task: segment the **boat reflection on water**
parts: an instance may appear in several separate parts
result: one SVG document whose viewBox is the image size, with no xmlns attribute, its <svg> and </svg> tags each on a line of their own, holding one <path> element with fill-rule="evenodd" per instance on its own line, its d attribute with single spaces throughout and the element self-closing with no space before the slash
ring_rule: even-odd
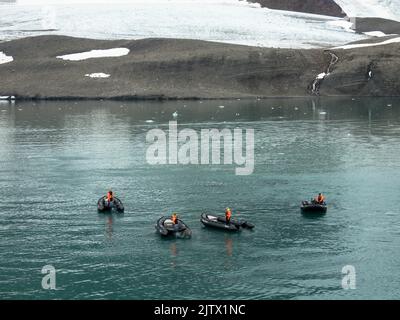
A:
<svg viewBox="0 0 400 320">
<path fill-rule="evenodd" d="M 106 236 L 107 240 L 112 240 L 113 232 L 113 219 L 112 215 L 108 215 L 106 218 L 106 226 L 105 230 L 106 232 Z"/>
<path fill-rule="evenodd" d="M 231 257 L 233 254 L 233 240 L 230 236 L 226 235 L 225 238 L 225 242 L 226 252 L 227 256 Z"/>
<path fill-rule="evenodd" d="M 176 259 L 178 255 L 177 243 L 173 242 L 170 247 L 171 257 L 171 266 L 174 270 L 177 266 L 177 264 Z"/>
</svg>

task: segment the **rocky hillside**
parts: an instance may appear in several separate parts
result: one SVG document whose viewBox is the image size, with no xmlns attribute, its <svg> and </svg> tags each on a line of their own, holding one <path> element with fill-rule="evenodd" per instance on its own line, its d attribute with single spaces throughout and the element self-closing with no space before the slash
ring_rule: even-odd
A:
<svg viewBox="0 0 400 320">
<path fill-rule="evenodd" d="M 59 36 L 41 36 L 0 43 L 0 54 L 14 59 L 0 64 L 0 96 L 15 96 L 20 99 L 190 99 L 217 98 L 247 98 L 281 96 L 335 95 L 354 96 L 361 95 L 400 96 L 400 43 L 358 49 L 325 51 L 318 49 L 307 50 L 297 49 L 275 49 L 243 46 L 192 40 L 158 39 L 107 41 L 74 38 Z M 70 61 L 57 58 L 57 56 L 98 49 L 109 49 L 111 48 L 125 48 L 130 50 L 127 55 L 117 57 L 95 58 L 79 61 Z M 104 74 L 109 77 L 88 77 L 93 74 Z M 329 75 L 319 79 L 317 76 L 328 71 Z"/>
</svg>

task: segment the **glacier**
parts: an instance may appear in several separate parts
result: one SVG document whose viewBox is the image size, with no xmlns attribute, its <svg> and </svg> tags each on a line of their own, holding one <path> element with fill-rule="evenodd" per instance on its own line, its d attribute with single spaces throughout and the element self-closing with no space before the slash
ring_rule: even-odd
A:
<svg viewBox="0 0 400 320">
<path fill-rule="evenodd" d="M 393 20 L 400 21 L 400 0 L 334 0 L 343 10 L 349 17 L 376 17 Z"/>
<path fill-rule="evenodd" d="M 0 5 L 0 41 L 10 40 L 30 36 L 49 34 L 99 39 L 123 39 L 168 38 L 194 39 L 263 47 L 288 48 L 327 48 L 344 45 L 349 42 L 370 38 L 369 36 L 355 33 L 349 28 L 345 20 L 326 16 L 267 9 L 257 4 L 236 0 L 122 0 L 111 3 L 99 0 L 72 1 L 42 0 L 20 0 L 16 4 Z"/>
</svg>

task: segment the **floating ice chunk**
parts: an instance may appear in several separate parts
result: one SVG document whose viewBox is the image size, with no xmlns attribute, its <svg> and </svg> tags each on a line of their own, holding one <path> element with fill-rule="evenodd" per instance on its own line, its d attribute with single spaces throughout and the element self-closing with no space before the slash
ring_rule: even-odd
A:
<svg viewBox="0 0 400 320">
<path fill-rule="evenodd" d="M 86 77 L 95 78 L 109 78 L 110 76 L 110 74 L 100 73 L 93 73 L 89 74 L 85 74 Z"/>
<path fill-rule="evenodd" d="M 316 79 L 320 80 L 325 78 L 326 74 L 325 72 L 318 74 L 316 78 Z"/>
<path fill-rule="evenodd" d="M 376 43 L 368 43 L 348 45 L 341 46 L 333 48 L 334 49 L 349 49 L 360 48 L 378 46 L 385 45 L 395 43 L 399 43 L 400 41 L 400 37 L 396 37 L 398 38 L 393 38 L 382 42 Z"/>
<path fill-rule="evenodd" d="M 75 61 L 80 61 L 92 58 L 118 57 L 123 56 L 128 54 L 130 50 L 126 48 L 112 48 L 114 49 L 94 50 L 84 52 L 58 56 L 56 57 L 64 60 Z"/>
<path fill-rule="evenodd" d="M 15 100 L 15 96 L 0 96 L 0 100 L 6 100 L 10 101 L 11 100 Z"/>
<path fill-rule="evenodd" d="M 0 53 L 0 64 L 3 64 L 11 62 L 14 60 L 12 56 L 8 56 L 4 53 L 1 50 Z"/>
</svg>

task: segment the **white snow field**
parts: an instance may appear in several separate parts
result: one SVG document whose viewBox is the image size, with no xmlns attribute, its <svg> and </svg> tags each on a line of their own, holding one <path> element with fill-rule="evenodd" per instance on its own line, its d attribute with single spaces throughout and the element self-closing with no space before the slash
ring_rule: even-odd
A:
<svg viewBox="0 0 400 320">
<path fill-rule="evenodd" d="M 1 5 L 0 41 L 45 34 L 57 34 L 78 37 L 101 39 L 177 38 L 186 39 L 195 39 L 255 46 L 291 48 L 325 48 L 342 45 L 350 42 L 370 38 L 366 35 L 357 34 L 350 30 L 345 20 L 332 17 L 261 8 L 260 5 L 238 0 L 141 0 L 109 1 L 93 0 L 79 1 L 55 0 L 39 1 L 19 0 L 16 5 Z"/>
<path fill-rule="evenodd" d="M 93 58 L 116 57 L 118 57 L 123 56 L 128 54 L 130 50 L 126 48 L 111 48 L 113 49 L 93 50 L 79 53 L 75 53 L 56 57 L 65 60 L 74 61 L 78 61 L 85 60 Z"/>
<path fill-rule="evenodd" d="M 0 64 L 4 64 L 10 62 L 12 62 L 13 61 L 13 57 L 12 56 L 8 56 L 4 53 L 1 50 L 0 53 Z"/>
<path fill-rule="evenodd" d="M 400 0 L 334 0 L 344 11 L 349 17 L 377 17 L 399 21 L 400 21 Z"/>
</svg>

